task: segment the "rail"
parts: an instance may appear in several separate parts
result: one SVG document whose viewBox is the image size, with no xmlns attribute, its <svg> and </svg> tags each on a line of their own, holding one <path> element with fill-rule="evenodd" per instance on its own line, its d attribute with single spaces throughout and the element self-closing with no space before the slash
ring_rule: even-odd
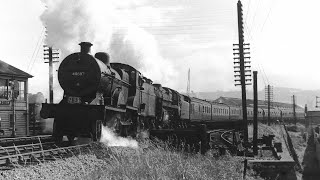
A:
<svg viewBox="0 0 320 180">
<path fill-rule="evenodd" d="M 39 149 L 48 149 L 55 146 L 55 143 L 53 142 L 44 142 L 46 143 L 42 143 L 30 144 L 14 146 L 0 147 L 0 156 L 7 155 L 11 153 L 15 153 L 16 154 L 27 151 L 33 151 Z"/>
<path fill-rule="evenodd" d="M 42 136 L 34 136 L 24 137 L 8 138 L 4 138 L 0 139 L 0 146 L 4 147 L 7 146 L 11 146 L 25 144 L 29 144 L 37 142 L 42 142 L 53 141 L 53 137 L 50 135 L 44 135 Z"/>
<path fill-rule="evenodd" d="M 25 152 L 14 154 L 10 154 L 3 156 L 0 157 L 0 165 L 4 166 L 8 166 L 16 163 L 17 164 L 25 164 L 33 162 L 40 162 L 44 160 L 55 160 L 58 158 L 66 157 L 75 155 L 75 154 L 80 152 L 80 149 L 87 147 L 89 147 L 89 144 L 85 144 L 81 145 L 72 146 L 64 147 L 59 147 L 48 149 L 42 149 L 34 151 L 29 152 Z"/>
</svg>

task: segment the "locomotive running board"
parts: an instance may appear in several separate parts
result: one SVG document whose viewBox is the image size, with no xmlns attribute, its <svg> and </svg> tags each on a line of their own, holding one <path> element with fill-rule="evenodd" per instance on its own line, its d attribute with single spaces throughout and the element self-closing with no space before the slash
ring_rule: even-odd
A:
<svg viewBox="0 0 320 180">
<path fill-rule="evenodd" d="M 127 109 L 133 110 L 137 111 L 138 109 L 138 108 L 130 106 L 126 106 Z"/>
<path fill-rule="evenodd" d="M 107 106 L 105 106 L 105 109 L 115 111 L 122 112 L 126 112 L 126 110 L 125 109 L 121 109 Z"/>
</svg>

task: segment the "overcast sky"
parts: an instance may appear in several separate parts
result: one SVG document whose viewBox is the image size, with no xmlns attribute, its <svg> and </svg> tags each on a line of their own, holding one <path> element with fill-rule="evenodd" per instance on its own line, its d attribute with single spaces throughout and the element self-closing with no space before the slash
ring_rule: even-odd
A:
<svg viewBox="0 0 320 180">
<path fill-rule="evenodd" d="M 42 92 L 48 95 L 48 64 L 44 64 L 42 44 L 45 39 L 44 23 L 47 27 L 47 43 L 62 51 L 62 57 L 78 49 L 78 43 L 82 41 L 92 41 L 94 51 L 108 51 L 111 55 L 112 61 L 121 61 L 136 67 L 146 76 L 157 82 L 182 92 L 186 91 L 188 67 L 191 69 L 191 90 L 195 91 L 240 90 L 240 87 L 234 87 L 233 58 L 233 43 L 238 43 L 236 7 L 237 0 L 151 0 L 119 1 L 88 0 L 48 1 L 42 2 L 38 0 L 4 0 L 0 6 L 1 40 L 0 59 L 35 76 L 30 81 L 30 89 L 31 93 Z M 258 70 L 259 90 L 269 83 L 276 87 L 287 87 L 303 89 L 320 89 L 320 84 L 318 78 L 318 44 L 320 40 L 319 12 L 320 2 L 315 0 L 300 1 L 296 0 L 243 0 L 245 27 L 245 42 L 250 43 L 251 51 L 252 70 Z M 59 69 L 57 64 L 54 69 Z"/>
</svg>

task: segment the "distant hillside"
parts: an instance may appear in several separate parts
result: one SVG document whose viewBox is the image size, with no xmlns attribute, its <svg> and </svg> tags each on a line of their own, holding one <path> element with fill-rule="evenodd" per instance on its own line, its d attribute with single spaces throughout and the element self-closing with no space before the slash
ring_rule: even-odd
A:
<svg viewBox="0 0 320 180">
<path fill-rule="evenodd" d="M 292 95 L 296 95 L 296 102 L 299 106 L 304 107 L 306 103 L 307 105 L 309 110 L 313 110 L 315 109 L 316 101 L 316 96 L 320 96 L 320 90 L 303 90 L 290 88 L 278 87 L 274 87 L 273 90 L 274 100 L 275 102 L 292 103 Z M 221 96 L 227 97 L 240 98 L 241 98 L 241 91 L 217 91 L 215 92 L 201 92 L 195 93 L 197 97 L 209 100 L 214 100 Z M 265 98 L 265 93 L 263 89 L 262 91 L 258 91 L 258 99 L 260 100 L 264 100 Z M 253 99 L 253 92 L 251 91 L 247 91 L 247 98 L 249 99 Z"/>
</svg>

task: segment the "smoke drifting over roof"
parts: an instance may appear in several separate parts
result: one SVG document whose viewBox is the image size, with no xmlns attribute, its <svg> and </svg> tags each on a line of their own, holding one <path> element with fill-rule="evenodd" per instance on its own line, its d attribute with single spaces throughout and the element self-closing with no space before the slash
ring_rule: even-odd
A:
<svg viewBox="0 0 320 180">
<path fill-rule="evenodd" d="M 41 19 L 44 25 L 47 29 L 47 36 L 46 43 L 50 46 L 61 49 L 62 54 L 62 58 L 71 53 L 80 51 L 77 43 L 85 41 L 93 43 L 92 52 L 103 51 L 110 54 L 111 62 L 117 62 L 126 63 L 136 68 L 146 76 L 161 83 L 166 83 L 175 75 L 173 65 L 167 60 L 161 57 L 159 53 L 156 40 L 150 33 L 132 23 L 130 17 L 135 17 L 135 9 L 131 6 L 137 6 L 143 1 L 129 1 L 125 0 L 120 2 L 115 0 L 106 1 L 102 0 L 70 0 L 66 1 L 62 0 L 44 0 L 47 10 L 42 14 Z M 143 18 L 149 18 L 154 16 L 154 14 L 144 14 Z M 162 69 L 166 69 L 165 73 Z M 150 13 L 156 12 L 148 11 Z"/>
</svg>

